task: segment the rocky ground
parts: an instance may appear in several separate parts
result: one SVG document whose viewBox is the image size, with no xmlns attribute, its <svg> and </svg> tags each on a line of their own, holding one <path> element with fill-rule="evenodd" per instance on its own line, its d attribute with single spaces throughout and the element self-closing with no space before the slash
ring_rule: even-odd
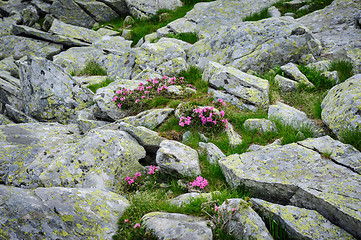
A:
<svg viewBox="0 0 361 240">
<path fill-rule="evenodd" d="M 272 18 L 251 22 L 242 22 L 243 18 L 273 4 L 276 0 L 221 0 L 198 4 L 183 17 L 147 36 L 133 47 L 132 42 L 105 28 L 91 29 L 95 24 L 128 15 L 140 18 L 150 17 L 160 9 L 171 9 L 182 5 L 182 1 L 104 0 L 9 0 L 0 2 L 0 239 L 111 239 L 118 229 L 117 221 L 130 204 L 125 196 L 126 176 L 145 170 L 141 163 L 150 158 L 157 164 L 161 172 L 183 178 L 202 175 L 197 151 L 177 141 L 166 139 L 153 130 L 172 116 L 177 115 L 177 108 L 151 109 L 134 116 L 116 106 L 112 100 L 115 90 L 121 87 L 134 88 L 147 79 L 175 75 L 193 65 L 201 69 L 203 80 L 209 83 L 209 90 L 216 100 L 221 98 L 242 111 L 268 110 L 268 119 L 247 120 L 245 126 L 263 131 L 275 131 L 274 117 L 296 128 L 308 125 L 315 137 L 284 145 L 276 143 L 265 146 L 252 146 L 249 152 L 226 156 L 213 143 L 200 143 L 208 156 L 208 160 L 220 166 L 228 184 L 233 187 L 244 186 L 252 191 L 251 208 L 241 199 L 231 199 L 220 208 L 226 214 L 238 206 L 243 206 L 228 223 L 236 239 L 273 239 L 261 217 L 255 212 L 271 212 L 294 239 L 361 239 L 361 153 L 354 147 L 337 140 L 343 129 L 361 130 L 361 2 L 357 0 L 335 0 L 325 8 L 297 19 L 274 13 Z M 292 90 L 297 84 L 314 85 L 296 68 L 299 63 L 322 67 L 325 59 L 349 59 L 354 64 L 354 75 L 331 89 L 322 101 L 322 121 L 332 138 L 303 112 L 281 102 L 269 102 L 270 86 L 269 81 L 251 74 L 265 71 L 278 65 L 289 77 L 276 77 L 284 91 Z M 212 230 L 205 220 L 188 215 L 153 211 L 143 216 L 143 222 L 160 239 L 213 239 Z M 73 77 L 69 74 L 83 69 L 88 61 L 97 61 L 115 81 L 94 93 L 87 88 L 87 84 L 103 80 L 102 77 Z M 196 32 L 200 40 L 193 44 L 167 37 L 169 33 L 175 34 Z M 242 142 L 242 137 L 230 126 L 227 132 L 230 144 L 236 146 Z M 159 38 L 154 44 L 147 40 Z"/>
</svg>

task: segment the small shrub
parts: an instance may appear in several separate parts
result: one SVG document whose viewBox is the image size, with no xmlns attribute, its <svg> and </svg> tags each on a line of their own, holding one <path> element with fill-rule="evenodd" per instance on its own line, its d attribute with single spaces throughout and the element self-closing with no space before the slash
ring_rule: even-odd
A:
<svg viewBox="0 0 361 240">
<path fill-rule="evenodd" d="M 346 79 L 350 78 L 353 74 L 353 65 L 351 61 L 343 59 L 339 59 L 337 60 L 333 60 L 330 65 L 329 67 L 329 71 L 336 71 L 338 72 L 339 82 L 341 83 L 345 81 Z"/>
<path fill-rule="evenodd" d="M 265 8 L 263 9 L 259 12 L 257 12 L 244 18 L 243 21 L 256 21 L 264 19 L 271 17 L 268 12 L 268 8 Z"/>
<path fill-rule="evenodd" d="M 347 144 L 349 144 L 353 146 L 358 150 L 361 151 L 361 127 L 356 127 L 358 128 L 349 128 L 341 130 L 340 135 L 340 137 L 341 141 Z"/>
<path fill-rule="evenodd" d="M 81 76 L 85 75 L 88 76 L 106 76 L 107 74 L 106 70 L 102 67 L 95 61 L 88 61 L 83 69 L 79 71 L 76 75 Z"/>
</svg>

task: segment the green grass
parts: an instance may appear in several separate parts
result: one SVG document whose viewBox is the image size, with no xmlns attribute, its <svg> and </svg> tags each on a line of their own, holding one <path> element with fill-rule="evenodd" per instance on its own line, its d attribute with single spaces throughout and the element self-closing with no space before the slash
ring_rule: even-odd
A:
<svg viewBox="0 0 361 240">
<path fill-rule="evenodd" d="M 268 8 L 265 8 L 263 9 L 259 12 L 255 13 L 244 18 L 243 17 L 243 21 L 256 21 L 264 19 L 271 17 L 269 13 L 268 12 Z"/>
<path fill-rule="evenodd" d="M 292 1 L 290 0 L 283 0 L 274 4 L 274 5 L 281 13 L 283 15 L 286 13 L 295 13 L 294 18 L 299 18 L 315 11 L 322 9 L 331 4 L 333 0 L 314 0 L 309 3 L 310 7 L 307 9 L 302 10 L 298 10 L 299 8 L 298 6 L 297 8 L 283 3 L 288 2 Z M 308 4 L 306 3 L 305 3 L 301 5 L 303 6 Z"/>
<path fill-rule="evenodd" d="M 114 80 L 108 77 L 105 80 L 99 83 L 93 84 L 91 84 L 87 86 L 92 92 L 96 93 L 97 89 L 102 88 L 107 86 L 114 81 Z"/>
<path fill-rule="evenodd" d="M 330 65 L 328 70 L 331 71 L 338 71 L 339 83 L 345 82 L 344 81 L 349 78 L 353 75 L 353 65 L 351 61 L 343 59 L 335 59 L 337 60 L 333 60 Z"/>
<path fill-rule="evenodd" d="M 106 70 L 95 61 L 88 61 L 83 69 L 76 73 L 77 76 L 85 76 L 83 75 L 90 76 L 106 76 L 107 74 Z"/>
<path fill-rule="evenodd" d="M 361 151 L 361 128 L 359 127 L 355 129 L 350 128 L 348 129 L 341 130 L 340 136 L 340 140 L 345 143 L 354 146 L 357 150 Z"/>
<path fill-rule="evenodd" d="M 198 38 L 196 33 L 180 33 L 175 35 L 173 34 L 168 34 L 168 37 L 173 38 L 175 38 L 183 41 L 186 42 L 193 44 L 198 41 Z"/>
</svg>

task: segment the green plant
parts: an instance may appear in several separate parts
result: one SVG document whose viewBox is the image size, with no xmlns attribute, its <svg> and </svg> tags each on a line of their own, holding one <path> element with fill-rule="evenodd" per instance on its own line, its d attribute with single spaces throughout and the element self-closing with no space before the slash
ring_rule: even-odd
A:
<svg viewBox="0 0 361 240">
<path fill-rule="evenodd" d="M 263 9 L 259 12 L 254 13 L 244 18 L 243 17 L 243 21 L 256 21 L 271 17 L 269 13 L 268 12 L 268 8 L 265 8 Z"/>
<path fill-rule="evenodd" d="M 175 38 L 189 43 L 193 44 L 198 41 L 197 33 L 191 32 L 189 33 L 180 33 L 175 35 L 173 34 L 168 34 L 168 37 L 173 38 Z"/>
<path fill-rule="evenodd" d="M 318 10 L 322 9 L 331 4 L 333 0 L 315 0 L 307 2 L 306 1 L 300 5 L 296 5 L 288 4 L 286 3 L 292 1 L 290 0 L 282 0 L 272 5 L 279 9 L 279 10 L 283 16 L 286 13 L 294 13 L 294 18 L 299 18 L 303 16 Z M 299 9 L 307 4 L 308 6 L 309 7 L 299 10 Z"/>
<path fill-rule="evenodd" d="M 341 130 L 339 136 L 340 140 L 345 143 L 353 146 L 360 151 L 361 151 L 361 127 L 359 126 L 355 128 L 349 127 L 351 128 L 346 128 Z"/>
<path fill-rule="evenodd" d="M 342 59 L 332 60 L 331 62 L 328 70 L 331 71 L 338 71 L 339 83 L 345 82 L 344 81 L 349 78 L 353 75 L 353 65 L 351 61 L 350 60 Z"/>
<path fill-rule="evenodd" d="M 111 78 L 108 78 L 108 76 L 105 80 L 99 83 L 91 84 L 90 84 L 86 87 L 89 88 L 92 92 L 96 93 L 97 89 L 102 88 L 107 86 L 111 83 L 115 81 Z"/>
<path fill-rule="evenodd" d="M 314 89 L 307 89 L 311 92 L 318 91 L 325 91 L 333 87 L 336 83 L 330 80 L 324 76 L 322 71 L 319 71 L 313 68 L 309 68 L 303 65 L 299 65 L 298 67 L 300 71 L 304 74 L 311 83 L 313 83 L 314 87 Z"/>
<path fill-rule="evenodd" d="M 89 76 L 96 75 L 101 76 L 105 76 L 107 75 L 107 71 L 98 63 L 96 61 L 92 60 L 93 61 L 87 61 L 85 66 L 83 69 L 76 73 L 76 75 L 81 76 L 85 75 Z"/>
</svg>

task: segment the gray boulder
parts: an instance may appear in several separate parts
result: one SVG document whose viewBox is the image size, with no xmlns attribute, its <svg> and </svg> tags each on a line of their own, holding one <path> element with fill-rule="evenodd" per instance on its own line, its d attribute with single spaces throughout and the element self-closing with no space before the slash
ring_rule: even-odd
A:
<svg viewBox="0 0 361 240">
<path fill-rule="evenodd" d="M 12 56 L 5 58 L 0 61 L 0 71 L 6 71 L 10 73 L 10 75 L 16 78 L 19 78 L 19 69 L 17 65 L 16 66 L 15 61 Z"/>
<path fill-rule="evenodd" d="M 281 204 L 291 204 L 295 206 L 316 210 L 322 215 L 333 223 L 343 228 L 357 238 L 360 238 L 361 216 L 360 212 L 361 180 L 361 176 L 348 168 L 324 158 L 317 152 L 294 143 L 276 148 L 250 152 L 241 154 L 235 154 L 222 159 L 219 163 L 228 183 L 234 187 L 241 185 L 246 187 L 251 191 L 252 196 Z"/>
<path fill-rule="evenodd" d="M 190 177 L 199 176 L 201 173 L 199 163 L 198 155 L 197 151 L 183 144 L 176 141 L 170 140 L 165 140 L 160 143 L 160 148 L 157 152 L 156 159 L 157 164 L 160 168 L 161 171 L 167 174 L 171 175 L 175 175 L 183 177 Z"/>
<path fill-rule="evenodd" d="M 119 16 L 111 7 L 100 1 L 92 0 L 91 1 L 87 0 L 75 0 L 76 4 L 77 4 L 83 9 L 97 22 L 108 22 L 115 19 L 119 17 Z"/>
<path fill-rule="evenodd" d="M 39 20 L 39 16 L 36 7 L 29 5 L 29 6 L 22 10 L 21 13 L 23 21 L 23 25 L 30 26 L 32 26 Z"/>
<path fill-rule="evenodd" d="M 196 199 L 203 199 L 206 201 L 211 201 L 213 197 L 212 194 L 218 193 L 220 192 L 206 193 L 190 192 L 192 193 L 188 193 L 182 194 L 174 198 L 169 200 L 169 203 L 180 207 L 188 204 L 192 201 Z"/>
<path fill-rule="evenodd" d="M 62 45 L 51 43 L 44 41 L 23 37 L 14 36 L 2 36 L 0 39 L 0 43 L 1 49 L 0 54 L 0 58 L 3 58 L 13 56 L 14 60 L 18 60 L 23 57 L 29 55 L 40 57 L 48 58 L 49 59 L 53 56 L 59 53 L 62 49 Z"/>
<path fill-rule="evenodd" d="M 308 86 L 309 87 L 314 87 L 314 86 L 307 78 L 298 68 L 295 64 L 291 63 L 287 63 L 287 64 L 280 67 L 286 74 L 287 76 L 300 83 L 300 84 L 304 84 Z"/>
<path fill-rule="evenodd" d="M 235 147 L 239 145 L 243 142 L 242 137 L 242 136 L 235 131 L 233 126 L 229 123 L 228 122 L 228 127 L 225 131 L 228 137 L 228 140 L 231 147 Z"/>
<path fill-rule="evenodd" d="M 306 67 L 316 69 L 316 70 L 324 72 L 328 70 L 331 62 L 330 60 L 322 60 L 320 61 L 308 64 L 307 65 Z"/>
<path fill-rule="evenodd" d="M 0 71 L 0 103 L 10 105 L 21 111 L 25 108 L 23 108 L 22 95 L 20 87 L 20 80 L 11 76 L 9 72 L 4 71 Z"/>
<path fill-rule="evenodd" d="M 104 3 L 112 9 L 120 16 L 126 16 L 130 13 L 125 0 L 102 0 L 100 1 Z"/>
<path fill-rule="evenodd" d="M 104 36 L 100 39 L 93 43 L 93 47 L 94 46 L 97 48 L 113 52 L 113 53 L 117 53 L 122 54 L 129 52 L 131 49 L 131 45 L 132 41 L 129 41 L 119 36 L 111 36 L 105 35 L 107 36 Z"/>
<path fill-rule="evenodd" d="M 272 17 L 277 17 L 275 18 L 280 17 L 281 17 L 281 12 L 274 6 L 270 7 L 268 10 L 268 14 Z"/>
<path fill-rule="evenodd" d="M 210 93 L 214 96 L 213 97 L 217 102 L 220 98 L 223 101 L 228 103 L 231 104 L 236 107 L 240 110 L 244 110 L 255 111 L 258 109 L 257 107 L 251 104 L 244 103 L 241 99 L 233 95 L 226 92 L 227 91 L 212 89 L 214 88 L 209 87 L 208 89 L 208 93 Z"/>
<path fill-rule="evenodd" d="M 34 123 L 38 122 L 38 121 L 32 118 L 21 111 L 20 111 L 16 108 L 8 104 L 5 104 L 5 109 L 4 114 L 14 121 L 14 122 L 19 123 Z"/>
<path fill-rule="evenodd" d="M 251 69 L 257 72 L 262 72 L 276 65 L 282 65 L 289 62 L 297 62 L 303 54 L 311 53 L 315 55 L 319 54 L 321 46 L 320 44 L 305 27 L 297 23 L 292 19 L 285 17 L 275 18 L 266 19 L 255 22 L 247 22 L 239 23 L 233 26 L 219 28 L 218 32 L 210 36 L 195 43 L 193 48 L 189 52 L 189 63 L 204 69 L 208 61 L 214 61 L 224 65 L 227 64 L 245 72 Z"/>
<path fill-rule="evenodd" d="M 12 123 L 15 123 L 2 114 L 0 114 L 0 125 L 14 124 Z"/>
<path fill-rule="evenodd" d="M 289 236 L 292 236 L 292 239 L 318 239 L 322 240 L 335 239 L 355 239 L 352 235 L 348 233 L 344 230 L 333 224 L 322 216 L 317 211 L 300 208 L 288 205 L 284 206 L 277 204 L 270 203 L 260 199 L 255 199 L 251 199 L 253 207 L 259 212 L 263 212 L 263 215 L 266 221 L 270 221 L 274 220 L 281 224 L 281 225 L 287 232 Z M 270 220 L 270 216 L 273 218 Z"/>
<path fill-rule="evenodd" d="M 218 161 L 223 158 L 226 157 L 225 155 L 215 144 L 211 143 L 207 143 L 199 142 L 199 147 L 201 147 L 204 152 L 205 152 L 207 157 L 207 161 L 212 164 L 218 164 Z"/>
<path fill-rule="evenodd" d="M 1 19 L 0 17 L 0 36 L 4 36 L 11 35 L 13 25 L 16 25 L 17 20 L 12 17 L 4 17 Z"/>
<path fill-rule="evenodd" d="M 79 26 L 87 28 L 91 28 L 95 23 L 95 20 L 90 16 L 78 5 L 72 0 L 57 0 L 52 3 L 52 4 L 50 8 L 50 13 L 58 19 L 59 19 L 64 22 L 72 25 Z"/>
<path fill-rule="evenodd" d="M 157 71 L 160 75 L 164 76 L 174 76 L 179 74 L 183 71 L 187 71 L 189 68 L 189 67 L 185 59 L 181 57 L 179 57 L 174 59 L 173 59 L 163 63 L 158 66 Z"/>
<path fill-rule="evenodd" d="M 156 14 L 158 10 L 162 9 L 166 9 L 173 10 L 178 7 L 182 7 L 182 2 L 179 0 L 125 0 L 126 4 L 129 9 L 131 14 L 136 17 L 141 19 L 144 18 L 148 18 Z"/>
<path fill-rule="evenodd" d="M 50 61 L 43 58 L 32 57 L 28 57 L 28 59 L 22 62 L 20 66 L 21 88 L 23 92 L 23 100 L 25 113 L 40 121 L 57 121 L 63 123 L 69 123 L 75 116 L 75 111 L 80 110 L 88 106 L 92 95 L 89 89 L 84 89 L 65 72 L 61 67 L 56 65 Z"/>
<path fill-rule="evenodd" d="M 84 134 L 95 128 L 96 128 L 109 124 L 109 122 L 96 120 L 93 115 L 91 111 L 91 109 L 83 109 L 85 110 L 78 111 L 76 112 L 77 118 L 77 122 L 80 132 Z"/>
<path fill-rule="evenodd" d="M 244 128 L 250 130 L 255 130 L 259 131 L 263 133 L 268 132 L 277 132 L 277 128 L 274 122 L 271 121 L 267 119 L 247 119 L 244 123 Z"/>
<path fill-rule="evenodd" d="M 265 240 L 272 240 L 273 238 L 267 229 L 265 224 L 259 215 L 251 208 L 249 203 L 241 199 L 228 199 L 219 207 L 220 215 L 223 216 L 226 228 L 229 234 L 233 235 L 236 239 L 240 240 L 244 239 Z"/>
<path fill-rule="evenodd" d="M 110 192 L 97 189 L 67 188 L 38 188 L 34 190 L 28 190 L 0 185 L 0 202 L 2 206 L 0 210 L 1 237 L 5 239 L 82 239 L 86 238 L 99 239 L 112 239 L 118 228 L 117 221 L 129 205 L 125 198 L 117 194 Z"/>
<path fill-rule="evenodd" d="M 298 86 L 298 84 L 297 82 L 287 78 L 283 77 L 279 75 L 276 75 L 274 79 L 275 83 L 281 88 L 282 92 L 291 92 L 296 90 Z"/>
<path fill-rule="evenodd" d="M 343 131 L 349 130 L 361 132 L 361 107 L 360 103 L 361 95 L 361 74 L 357 74 L 350 78 L 344 82 L 335 86 L 328 92 L 321 105 L 322 110 L 321 117 L 323 122 L 339 137 Z"/>
<path fill-rule="evenodd" d="M 152 109 L 142 112 L 135 116 L 131 116 L 121 119 L 120 121 L 131 124 L 135 126 L 143 126 L 151 130 L 155 129 L 155 128 L 161 124 L 174 112 L 174 108 L 167 108 L 163 109 Z"/>
</svg>

